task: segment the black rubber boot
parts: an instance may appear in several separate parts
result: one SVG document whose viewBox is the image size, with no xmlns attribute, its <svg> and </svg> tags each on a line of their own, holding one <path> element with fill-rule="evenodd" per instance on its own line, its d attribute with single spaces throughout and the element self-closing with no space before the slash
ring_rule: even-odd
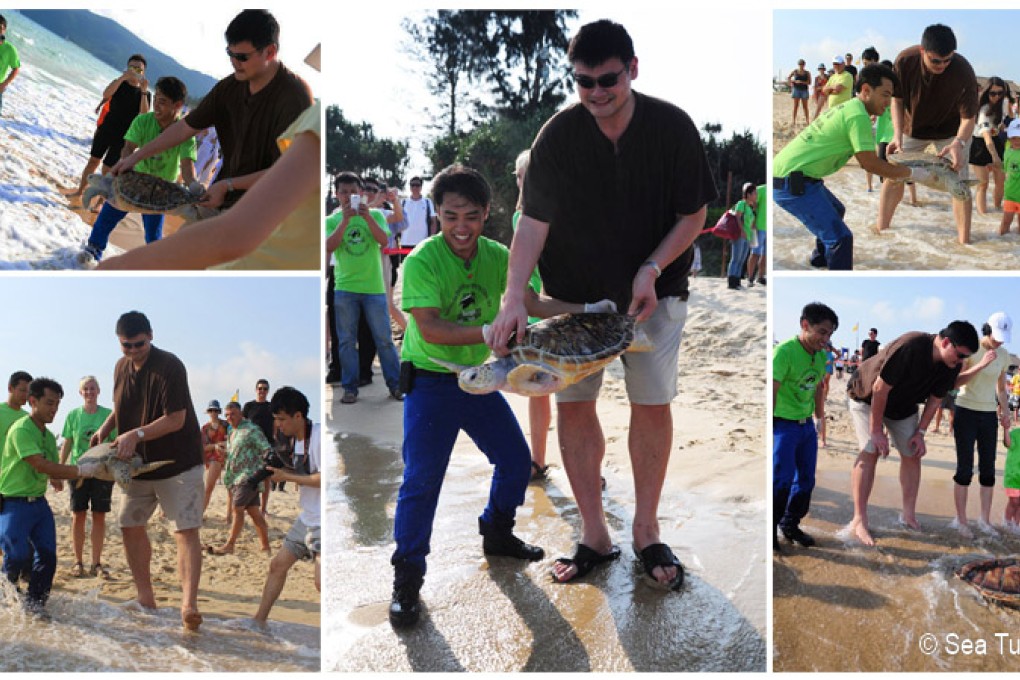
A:
<svg viewBox="0 0 1020 680">
<path fill-rule="evenodd" d="M 728 288 L 734 290 L 742 290 L 740 283 L 740 277 L 729 276 L 727 277 L 728 283 Z"/>
<path fill-rule="evenodd" d="M 414 567 L 404 562 L 395 565 L 394 587 L 389 612 L 389 618 L 391 625 L 395 628 L 405 628 L 415 625 L 420 617 L 421 609 L 419 593 L 423 584 L 423 575 Z"/>
<path fill-rule="evenodd" d="M 806 548 L 814 546 L 817 542 L 811 536 L 805 533 L 797 526 L 793 526 L 789 527 L 782 527 L 780 528 L 785 538 L 791 542 L 799 544 Z"/>
<path fill-rule="evenodd" d="M 512 526 L 497 526 L 493 524 L 489 524 L 479 519 L 479 532 L 483 537 L 483 552 L 489 556 L 502 556 L 531 561 L 541 560 L 544 556 L 543 548 L 526 543 L 512 533 Z"/>
</svg>

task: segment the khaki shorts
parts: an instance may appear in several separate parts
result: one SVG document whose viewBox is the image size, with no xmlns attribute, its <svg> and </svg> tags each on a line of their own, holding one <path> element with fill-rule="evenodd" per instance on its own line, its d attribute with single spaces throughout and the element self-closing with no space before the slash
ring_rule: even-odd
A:
<svg viewBox="0 0 1020 680">
<path fill-rule="evenodd" d="M 312 561 L 321 551 L 320 527 L 306 527 L 300 519 L 296 519 L 284 539 L 284 547 L 301 560 Z"/>
<path fill-rule="evenodd" d="M 917 413 L 902 420 L 894 420 L 887 418 L 883 418 L 883 423 L 887 431 L 887 435 L 891 442 L 903 457 L 914 457 L 914 453 L 909 444 L 909 440 L 917 430 L 919 419 Z M 871 405 L 848 398 L 848 410 L 852 418 L 859 450 L 865 453 L 875 453 L 874 447 L 871 443 L 871 426 L 870 421 Z"/>
<path fill-rule="evenodd" d="M 934 145 L 937 153 L 954 141 L 955 137 L 935 140 L 916 139 L 904 134 L 903 139 L 903 147 L 900 151 L 907 152 L 925 152 L 930 145 Z M 960 151 L 961 156 L 964 160 L 963 166 L 958 173 L 960 178 L 964 180 L 969 179 L 969 163 L 971 142 L 969 138 Z"/>
<path fill-rule="evenodd" d="M 628 352 L 621 356 L 624 367 L 625 382 L 630 403 L 642 405 L 661 405 L 670 403 L 677 393 L 679 347 L 687 315 L 687 302 L 677 297 L 661 298 L 651 318 L 639 326 L 647 335 L 655 348 L 649 352 Z M 604 370 L 596 373 L 556 394 L 557 403 L 582 402 L 594 401 L 598 398 Z"/>
<path fill-rule="evenodd" d="M 204 497 L 203 465 L 199 464 L 173 477 L 159 480 L 133 480 L 129 485 L 123 501 L 119 517 L 120 528 L 145 526 L 158 504 L 161 508 L 169 521 L 173 521 L 177 531 L 199 528 L 202 524 Z"/>
</svg>

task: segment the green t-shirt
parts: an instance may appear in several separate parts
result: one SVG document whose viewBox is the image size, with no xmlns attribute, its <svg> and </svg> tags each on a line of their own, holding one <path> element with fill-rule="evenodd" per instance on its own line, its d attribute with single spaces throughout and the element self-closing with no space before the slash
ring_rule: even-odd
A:
<svg viewBox="0 0 1020 680">
<path fill-rule="evenodd" d="M 537 294 L 541 294 L 542 283 L 538 267 L 536 266 L 529 279 L 528 286 Z M 513 215 L 512 220 L 512 224 L 513 232 L 516 233 L 519 220 L 522 214 L 521 210 L 517 210 Z M 536 317 L 529 317 L 529 324 L 539 321 L 540 319 Z"/>
<path fill-rule="evenodd" d="M 1010 431 L 1010 446 L 1008 449 L 1004 468 L 1003 483 L 1004 488 L 1020 489 L 1020 427 L 1013 427 Z"/>
<path fill-rule="evenodd" d="M 767 231 L 767 188 L 765 184 L 757 186 L 757 206 L 756 229 L 759 231 Z"/>
<path fill-rule="evenodd" d="M 97 411 L 92 414 L 86 413 L 83 407 L 79 407 L 68 413 L 62 432 L 63 437 L 72 442 L 72 448 L 68 463 L 72 465 L 77 464 L 78 459 L 89 447 L 89 441 L 94 433 L 98 431 L 111 413 L 111 409 L 101 406 L 97 406 Z M 116 428 L 113 429 L 104 441 L 111 442 L 117 437 Z"/>
<path fill-rule="evenodd" d="M 832 109 L 849 100 L 853 97 L 854 87 L 854 79 L 852 74 L 845 70 L 843 73 L 835 73 L 827 80 L 826 87 L 833 87 L 840 84 L 844 85 L 844 90 L 838 93 L 828 95 L 828 107 Z"/>
<path fill-rule="evenodd" d="M 0 81 L 4 81 L 12 70 L 21 66 L 16 48 L 10 42 L 5 42 L 0 45 Z"/>
<path fill-rule="evenodd" d="M 875 135 L 877 143 L 888 143 L 892 141 L 894 137 L 894 128 L 891 117 L 891 109 L 887 108 L 876 120 Z"/>
<path fill-rule="evenodd" d="M 134 167 L 135 171 L 159 177 L 170 182 L 175 182 L 180 172 L 180 160 L 185 159 L 196 160 L 196 143 L 193 136 L 184 142 L 147 159 L 141 161 Z M 155 139 L 163 131 L 155 117 L 155 113 L 150 112 L 136 116 L 125 134 L 124 139 L 141 147 Z"/>
<path fill-rule="evenodd" d="M 48 429 L 41 430 L 31 418 L 22 418 L 9 429 L 0 459 L 0 495 L 15 497 L 44 496 L 46 492 L 48 476 L 37 472 L 25 459 L 30 456 L 42 454 L 49 461 L 58 463 L 56 439 Z"/>
<path fill-rule="evenodd" d="M 773 173 L 775 177 L 786 177 L 794 171 L 800 171 L 807 177 L 819 179 L 834 173 L 844 166 L 853 155 L 861 151 L 875 151 L 876 145 L 869 115 L 862 101 L 856 98 L 836 108 L 828 110 L 820 115 L 792 141 L 777 154 L 773 163 Z"/>
<path fill-rule="evenodd" d="M 466 268 L 464 260 L 452 253 L 441 232 L 421 242 L 405 260 L 402 309 L 408 312 L 416 308 L 438 308 L 443 320 L 467 326 L 481 326 L 495 319 L 506 285 L 509 251 L 500 243 L 480 236 L 477 243 L 478 252 Z M 448 370 L 430 361 L 430 357 L 462 365 L 479 365 L 489 357 L 490 349 L 483 343 L 456 346 L 432 344 L 423 339 L 413 315 L 409 315 L 401 355 L 402 360 L 412 362 L 419 369 L 441 372 Z"/>
<path fill-rule="evenodd" d="M 0 404 L 0 449 L 2 449 L 3 443 L 10 428 L 15 422 L 28 415 L 27 411 L 11 408 L 5 401 Z"/>
<path fill-rule="evenodd" d="M 1004 199 L 1016 202 L 1020 202 L 1020 150 L 1015 150 L 1007 143 L 1003 158 L 1003 165 L 1006 175 L 1006 179 L 1004 187 Z"/>
<path fill-rule="evenodd" d="M 773 380 L 781 384 L 776 397 L 774 416 L 790 420 L 798 420 L 810 417 L 814 411 L 816 389 L 820 386 L 825 373 L 826 359 L 826 352 L 822 351 L 810 354 L 804 349 L 797 336 L 775 346 L 773 357 Z"/>
<path fill-rule="evenodd" d="M 355 215 L 350 221 L 338 248 L 334 251 L 335 271 L 335 290 L 363 294 L 385 294 L 385 286 L 381 256 L 381 246 L 376 240 L 364 218 Z M 335 232 L 343 218 L 342 212 L 338 211 L 326 218 L 326 233 L 327 237 Z M 369 213 L 386 235 L 391 235 L 385 216 L 380 210 L 372 209 Z"/>
<path fill-rule="evenodd" d="M 756 217 L 754 208 L 743 199 L 735 205 L 733 210 L 738 216 L 743 215 L 742 224 L 745 239 L 750 241 L 752 237 L 752 231 L 755 230 L 755 223 Z"/>
</svg>

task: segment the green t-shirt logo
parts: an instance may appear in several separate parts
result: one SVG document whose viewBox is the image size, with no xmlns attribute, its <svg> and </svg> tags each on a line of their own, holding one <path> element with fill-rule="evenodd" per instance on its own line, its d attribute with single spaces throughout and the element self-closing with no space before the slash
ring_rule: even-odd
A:
<svg viewBox="0 0 1020 680">
<path fill-rule="evenodd" d="M 800 391 L 813 394 L 816 389 L 818 382 L 818 375 L 813 371 L 810 370 L 805 372 L 797 382 L 797 387 Z"/>
<path fill-rule="evenodd" d="M 366 253 L 368 248 L 368 241 L 365 233 L 362 227 L 350 225 L 348 228 L 344 241 L 344 250 L 349 254 L 355 256 L 360 256 Z"/>
<path fill-rule="evenodd" d="M 482 317 L 482 310 L 491 306 L 491 298 L 485 289 L 475 283 L 460 286 L 456 292 L 454 299 L 458 301 L 454 311 L 456 323 L 466 325 L 475 325 Z"/>
</svg>

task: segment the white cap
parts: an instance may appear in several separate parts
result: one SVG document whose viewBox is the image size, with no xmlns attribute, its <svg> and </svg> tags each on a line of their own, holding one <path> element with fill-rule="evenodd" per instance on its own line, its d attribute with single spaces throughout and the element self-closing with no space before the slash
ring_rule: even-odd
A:
<svg viewBox="0 0 1020 680">
<path fill-rule="evenodd" d="M 1002 343 L 1009 343 L 1011 340 L 1012 320 L 1005 312 L 996 312 L 990 316 L 987 322 L 991 329 L 991 337 L 996 341 Z"/>
<path fill-rule="evenodd" d="M 1009 125 L 1006 130 L 1007 138 L 1015 137 L 1020 136 L 1020 119 L 1014 119 Z"/>
<path fill-rule="evenodd" d="M 838 64 L 845 65 L 844 55 L 837 55 L 833 58 L 832 63 L 834 64 Z"/>
</svg>

